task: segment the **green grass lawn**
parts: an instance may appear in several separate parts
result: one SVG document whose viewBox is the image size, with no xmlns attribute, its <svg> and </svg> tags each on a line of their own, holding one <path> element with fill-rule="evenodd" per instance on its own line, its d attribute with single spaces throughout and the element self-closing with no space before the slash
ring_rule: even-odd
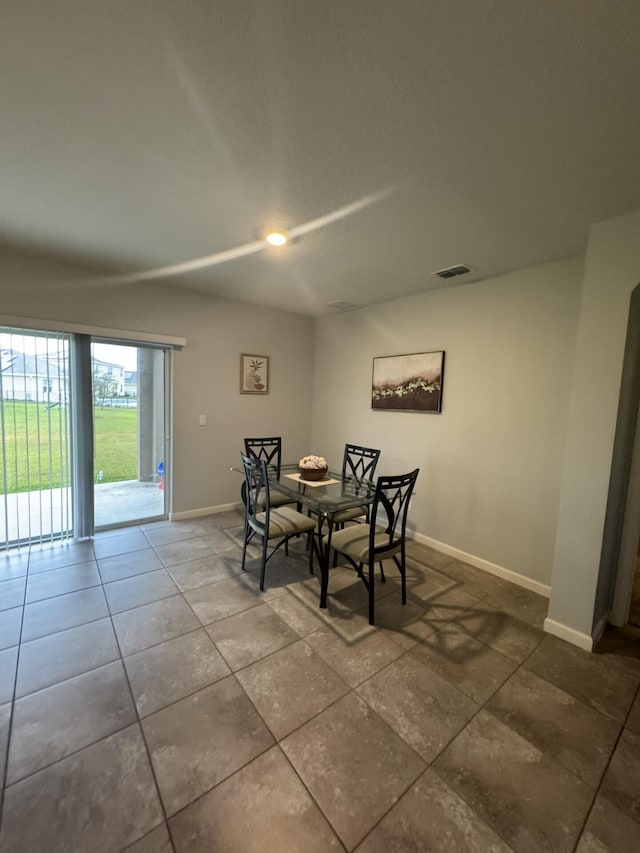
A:
<svg viewBox="0 0 640 853">
<path fill-rule="evenodd" d="M 99 471 L 103 471 L 103 483 L 137 479 L 137 410 L 109 408 L 103 409 L 94 408 L 94 437 L 95 443 L 94 466 L 94 480 L 97 476 Z"/>
<path fill-rule="evenodd" d="M 69 413 L 56 407 L 47 412 L 43 403 L 3 402 L 5 443 L 0 456 L 0 494 L 4 493 L 4 466 L 6 458 L 7 493 L 39 490 L 69 485 L 70 468 L 69 429 L 66 420 Z M 102 470 L 104 483 L 137 479 L 137 409 L 101 409 L 97 407 L 94 414 L 94 432 L 95 448 L 94 467 L 95 477 Z M 51 444 L 51 459 L 48 451 Z"/>
</svg>

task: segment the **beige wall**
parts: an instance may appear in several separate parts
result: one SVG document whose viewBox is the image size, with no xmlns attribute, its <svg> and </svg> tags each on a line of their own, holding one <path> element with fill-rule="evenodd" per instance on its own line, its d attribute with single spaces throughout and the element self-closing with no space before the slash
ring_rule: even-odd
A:
<svg viewBox="0 0 640 853">
<path fill-rule="evenodd" d="M 298 459 L 309 447 L 313 362 L 314 320 L 285 313 L 155 285 L 104 288 L 95 284 L 96 272 L 5 250 L 0 253 L 0 313 L 167 334 L 187 338 L 187 347 L 174 355 L 174 512 L 182 513 L 234 502 L 239 499 L 240 476 L 228 469 L 238 463 L 244 435 L 282 435 L 285 459 Z M 271 385 L 269 394 L 264 396 L 239 395 L 239 356 L 241 352 L 270 355 Z M 200 427 L 198 419 L 201 413 L 208 415 L 208 426 Z"/>
<path fill-rule="evenodd" d="M 409 524 L 417 533 L 534 581 L 534 589 L 550 584 L 558 512 L 562 462 L 583 263 L 581 258 L 535 267 L 482 283 L 449 287 L 318 321 L 311 452 L 324 454 L 334 466 L 339 463 L 346 440 L 382 449 L 379 473 L 397 473 L 420 467 Z M 372 411 L 370 403 L 372 360 L 374 356 L 444 349 L 446 354 L 442 415 Z"/>
<path fill-rule="evenodd" d="M 640 282 L 640 211 L 611 219 L 593 226 L 590 232 L 580 310 L 575 363 L 569 412 L 556 545 L 552 581 L 553 585 L 546 628 L 575 641 L 591 636 L 594 629 L 594 610 L 601 555 L 627 325 L 631 292 Z M 615 572 L 616 566 L 602 566 L 602 571 Z"/>
</svg>

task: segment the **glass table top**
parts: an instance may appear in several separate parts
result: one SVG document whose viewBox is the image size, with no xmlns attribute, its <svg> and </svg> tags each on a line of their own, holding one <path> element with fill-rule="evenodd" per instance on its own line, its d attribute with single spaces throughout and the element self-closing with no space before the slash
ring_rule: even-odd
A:
<svg viewBox="0 0 640 853">
<path fill-rule="evenodd" d="M 329 470 L 322 481 L 305 481 L 297 478 L 298 468 L 296 464 L 281 465 L 279 476 L 272 468 L 268 473 L 270 486 L 291 497 L 313 510 L 326 514 L 332 514 L 339 511 L 359 506 L 366 506 L 373 501 L 376 486 L 372 481 L 348 477 L 343 480 L 342 473 Z"/>
</svg>

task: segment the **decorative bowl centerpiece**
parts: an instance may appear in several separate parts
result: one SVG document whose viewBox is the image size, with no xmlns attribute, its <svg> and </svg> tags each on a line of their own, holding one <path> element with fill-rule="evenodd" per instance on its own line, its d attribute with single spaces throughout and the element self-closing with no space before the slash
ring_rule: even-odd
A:
<svg viewBox="0 0 640 853">
<path fill-rule="evenodd" d="M 325 457 L 314 455 L 308 455 L 299 460 L 298 467 L 300 479 L 310 481 L 317 481 L 322 480 L 327 473 L 328 467 Z"/>
</svg>

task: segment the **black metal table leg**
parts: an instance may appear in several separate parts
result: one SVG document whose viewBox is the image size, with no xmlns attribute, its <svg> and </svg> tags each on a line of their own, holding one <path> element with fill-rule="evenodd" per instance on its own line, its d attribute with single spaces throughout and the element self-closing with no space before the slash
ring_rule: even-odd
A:
<svg viewBox="0 0 640 853">
<path fill-rule="evenodd" d="M 333 527 L 333 517 L 326 514 L 318 513 L 318 556 L 321 573 L 321 585 L 320 608 L 326 609 L 327 601 L 331 538 Z M 325 546 L 322 531 L 325 522 L 328 524 L 327 542 Z"/>
</svg>

